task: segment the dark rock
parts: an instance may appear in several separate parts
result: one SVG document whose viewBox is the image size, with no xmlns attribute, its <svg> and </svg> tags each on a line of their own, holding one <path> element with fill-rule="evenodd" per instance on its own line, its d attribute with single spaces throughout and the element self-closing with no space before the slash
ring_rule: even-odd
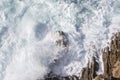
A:
<svg viewBox="0 0 120 80">
<path fill-rule="evenodd" d="M 56 33 L 58 33 L 60 37 L 63 37 L 60 39 L 56 40 L 56 43 L 57 45 L 67 47 L 68 45 L 68 39 L 66 34 L 62 31 L 56 31 Z"/>
<path fill-rule="evenodd" d="M 82 70 L 82 77 L 81 75 L 80 79 L 79 78 L 79 76 L 74 76 L 76 75 L 63 77 L 61 76 L 54 76 L 56 77 L 50 76 L 44 80 L 46 80 L 120 80 L 120 32 L 116 34 L 114 34 L 114 36 L 110 39 L 112 39 L 110 45 L 110 47 L 106 47 L 103 52 L 103 56 L 104 68 L 104 73 L 100 75 L 97 75 L 96 72 L 98 71 L 99 67 L 99 65 L 97 61 L 96 62 L 97 58 L 93 56 L 92 63 L 89 62 L 87 66 L 87 67 Z M 66 42 L 63 40 L 58 40 L 56 43 L 59 45 L 63 45 L 67 46 L 68 45 L 67 42 Z M 61 31 L 58 31 L 59 34 L 63 36 L 65 35 L 65 33 Z M 50 72 L 49 76 L 51 74 Z M 98 56 L 97 54 L 96 56 Z"/>
</svg>

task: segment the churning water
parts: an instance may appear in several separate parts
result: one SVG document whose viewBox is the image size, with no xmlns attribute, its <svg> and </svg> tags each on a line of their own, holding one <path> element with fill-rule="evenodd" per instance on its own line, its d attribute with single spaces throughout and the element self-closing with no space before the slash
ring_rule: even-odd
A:
<svg viewBox="0 0 120 80">
<path fill-rule="evenodd" d="M 88 65 L 86 64 L 91 61 L 92 57 L 92 56 L 99 55 L 97 62 L 99 62 L 100 70 L 96 73 L 100 74 L 103 73 L 104 67 L 103 69 L 102 54 L 102 50 L 105 46 L 109 45 L 108 43 L 110 40 L 111 35 L 116 32 L 120 31 L 120 0 L 0 0 L 0 80 L 31 80 L 42 79 L 45 75 L 51 71 L 55 74 L 63 76 L 72 75 L 81 75 L 81 70 Z M 62 31 L 64 32 L 68 35 L 69 45 L 66 51 L 61 47 L 56 46 L 54 42 L 58 37 L 55 36 L 55 31 Z M 58 59 L 57 63 L 53 60 Z"/>
</svg>

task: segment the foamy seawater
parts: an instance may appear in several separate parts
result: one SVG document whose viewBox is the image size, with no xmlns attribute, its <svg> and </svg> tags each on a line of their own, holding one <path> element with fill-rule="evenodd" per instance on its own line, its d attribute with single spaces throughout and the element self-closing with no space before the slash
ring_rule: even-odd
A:
<svg viewBox="0 0 120 80">
<path fill-rule="evenodd" d="M 120 30 L 120 0 L 1 0 L 0 3 L 0 80 L 30 80 L 43 79 L 45 75 L 51 71 L 55 74 L 63 76 L 72 75 L 77 75 L 81 76 L 82 72 L 81 72 L 84 67 L 86 67 L 88 62 L 91 62 L 92 58 L 92 56 L 99 55 L 98 59 L 99 65 L 100 67 L 98 72 L 96 73 L 100 74 L 103 73 L 104 67 L 103 68 L 102 55 L 102 49 L 108 45 L 111 37 L 115 32 L 119 32 Z M 68 47 L 64 49 L 64 48 L 60 46 L 56 46 L 55 41 L 56 40 L 61 37 L 56 35 L 55 31 L 62 31 L 66 34 L 69 41 L 69 43 Z M 54 59 L 58 60 L 56 63 Z"/>
</svg>

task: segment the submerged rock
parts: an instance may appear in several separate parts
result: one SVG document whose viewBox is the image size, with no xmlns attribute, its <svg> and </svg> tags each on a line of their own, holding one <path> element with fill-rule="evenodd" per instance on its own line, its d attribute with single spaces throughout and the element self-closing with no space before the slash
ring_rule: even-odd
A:
<svg viewBox="0 0 120 80">
<path fill-rule="evenodd" d="M 56 34 L 58 34 L 58 37 L 61 37 L 57 39 L 56 42 L 57 45 L 67 47 L 68 45 L 68 39 L 66 34 L 62 31 L 56 31 Z"/>
</svg>

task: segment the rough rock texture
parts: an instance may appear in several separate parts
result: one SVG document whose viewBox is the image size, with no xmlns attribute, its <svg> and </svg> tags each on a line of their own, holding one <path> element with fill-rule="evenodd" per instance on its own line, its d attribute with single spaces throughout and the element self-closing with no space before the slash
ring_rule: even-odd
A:
<svg viewBox="0 0 120 80">
<path fill-rule="evenodd" d="M 92 63 L 88 63 L 88 66 L 87 67 L 83 69 L 82 75 L 81 77 L 73 75 L 74 76 L 68 76 L 64 77 L 60 76 L 50 73 L 45 77 L 45 80 L 120 80 L 120 32 L 116 34 L 111 38 L 111 41 L 110 46 L 105 48 L 103 52 L 103 56 L 104 68 L 104 73 L 100 75 L 97 75 L 96 72 L 98 71 L 99 67 L 99 65 L 96 60 L 98 59 L 94 57 L 93 56 L 93 60 Z M 67 45 L 67 41 L 65 41 L 62 39 L 59 40 L 55 42 L 59 45 L 62 45 L 67 46 L 66 43 Z M 60 31 L 58 31 L 59 34 L 63 36 L 64 34 L 64 32 Z"/>
<path fill-rule="evenodd" d="M 113 67 L 112 73 L 114 77 L 119 78 L 120 78 L 120 61 L 117 61 Z"/>
<path fill-rule="evenodd" d="M 98 75 L 97 76 L 95 72 L 99 69 L 97 68 L 99 68 L 97 62 L 95 62 L 95 57 L 93 60 L 93 64 L 94 62 L 93 66 L 90 66 L 92 67 L 87 69 L 86 67 L 87 70 L 86 73 L 81 74 L 85 77 L 84 78 L 80 80 L 103 80 L 101 79 L 106 80 L 120 80 L 120 33 L 116 33 L 111 39 L 111 41 L 110 46 L 105 48 L 103 52 L 103 56 L 104 68 L 104 74 Z M 84 70 L 83 71 L 84 73 Z"/>
<path fill-rule="evenodd" d="M 99 67 L 98 63 L 97 63 L 95 58 L 93 56 L 93 63 L 90 64 L 92 64 L 90 68 L 88 67 L 83 69 L 83 73 L 81 79 L 82 80 L 120 80 L 120 32 L 118 33 L 117 33 L 114 35 L 113 36 L 111 39 L 111 41 L 110 46 L 105 48 L 103 52 L 103 56 L 104 68 L 104 74 L 98 75 L 96 74 L 96 70 L 97 71 Z M 88 65 L 89 67 L 89 64 Z"/>
<path fill-rule="evenodd" d="M 56 32 L 60 38 L 61 39 L 56 40 L 56 43 L 57 45 L 67 47 L 68 46 L 68 42 L 67 35 L 62 31 L 56 31 Z"/>
<path fill-rule="evenodd" d="M 110 47 L 105 48 L 103 55 L 104 67 L 104 77 L 110 80 L 120 80 L 120 33 L 115 34 L 112 38 L 112 40 L 110 44 Z"/>
<path fill-rule="evenodd" d="M 95 57 L 93 57 L 93 60 L 91 64 L 89 63 L 86 69 L 85 67 L 83 70 L 82 76 L 80 80 L 91 80 L 95 78 L 97 76 L 96 71 L 98 71 L 99 67 L 99 65 L 96 61 Z"/>
</svg>

